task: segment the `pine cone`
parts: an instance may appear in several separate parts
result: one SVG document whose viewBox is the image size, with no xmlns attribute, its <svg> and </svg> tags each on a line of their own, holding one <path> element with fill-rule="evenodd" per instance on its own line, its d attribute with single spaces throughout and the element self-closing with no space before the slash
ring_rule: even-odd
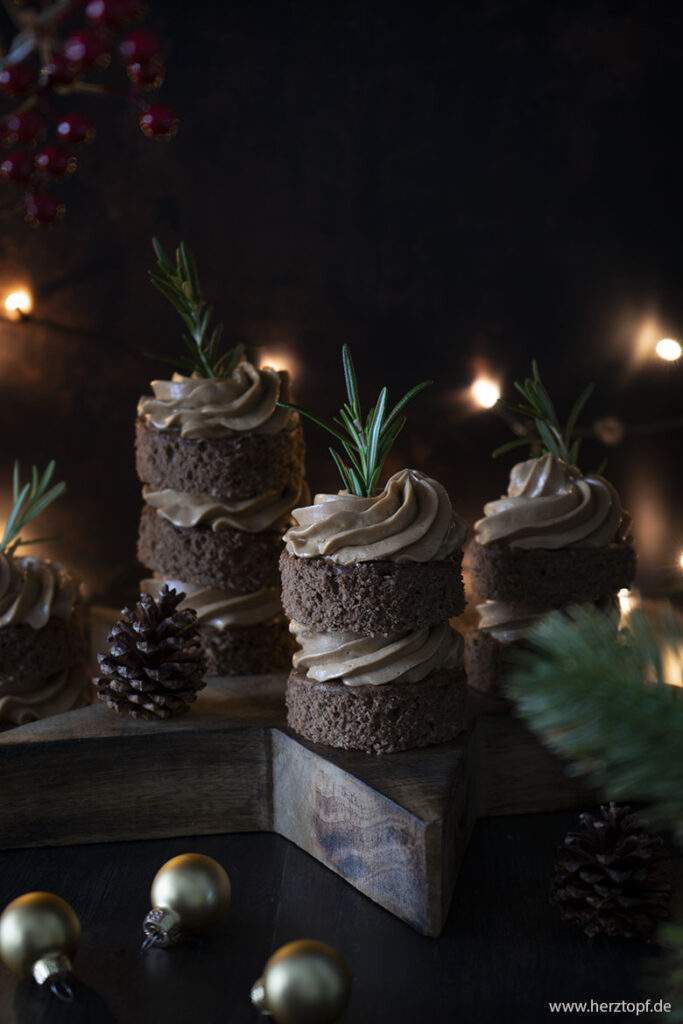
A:
<svg viewBox="0 0 683 1024">
<path fill-rule="evenodd" d="M 612 802 L 607 806 L 601 806 L 599 816 L 580 814 L 581 831 L 569 833 L 558 851 L 551 891 L 551 901 L 559 906 L 562 918 L 580 926 L 589 937 L 600 933 L 631 938 L 650 939 L 658 923 L 670 916 L 669 907 L 672 890 L 663 868 L 662 839 L 651 835 L 643 828 L 637 825 L 629 807 L 618 807 Z"/>
<path fill-rule="evenodd" d="M 134 610 L 124 608 L 109 637 L 110 653 L 97 655 L 102 676 L 95 679 L 98 697 L 118 712 L 145 719 L 166 718 L 182 713 L 196 697 L 196 693 L 204 686 L 205 660 L 200 643 L 196 611 L 189 609 L 178 611 L 177 607 L 186 595 L 164 586 L 156 602 L 151 595 L 142 594 Z"/>
</svg>

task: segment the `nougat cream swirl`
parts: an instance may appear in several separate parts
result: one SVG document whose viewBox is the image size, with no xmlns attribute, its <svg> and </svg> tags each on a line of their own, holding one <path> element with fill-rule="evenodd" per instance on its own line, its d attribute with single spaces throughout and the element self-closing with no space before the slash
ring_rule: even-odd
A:
<svg viewBox="0 0 683 1024">
<path fill-rule="evenodd" d="M 533 608 L 517 603 L 488 600 L 476 606 L 479 616 L 478 628 L 488 633 L 501 643 L 506 644 L 529 639 L 533 629 L 540 620 L 554 610 Z M 595 607 L 611 618 L 617 625 L 620 617 L 619 599 L 615 597 L 607 597 L 593 604 L 586 604 L 585 607 Z M 558 610 L 571 617 L 571 608 L 576 605 L 566 605 Z"/>
<path fill-rule="evenodd" d="M 79 660 L 49 676 L 38 686 L 24 687 L 19 679 L 14 679 L 6 684 L 0 683 L 0 727 L 23 725 L 46 717 L 89 705 L 93 702 L 94 694 L 91 675 L 85 663 Z"/>
<path fill-rule="evenodd" d="M 432 627 L 387 635 L 363 636 L 347 631 L 315 632 L 292 620 L 289 627 L 301 649 L 293 655 L 293 666 L 305 672 L 308 678 L 319 682 L 337 680 L 348 686 L 377 685 L 419 682 L 435 671 L 456 669 L 462 662 L 463 638 L 445 622 Z"/>
<path fill-rule="evenodd" d="M 283 530 L 291 521 L 291 509 L 307 492 L 303 483 L 299 488 L 287 488 L 280 492 L 274 489 L 239 500 L 207 495 L 199 495 L 168 489 L 155 489 L 149 486 L 143 487 L 143 500 L 156 510 L 158 515 L 180 528 L 206 526 L 216 534 L 228 529 L 234 529 L 249 533 Z"/>
<path fill-rule="evenodd" d="M 30 556 L 15 558 L 0 552 L 0 627 L 25 624 L 37 629 L 43 628 L 52 616 L 68 620 L 79 594 L 79 581 L 60 563 Z"/>
<path fill-rule="evenodd" d="M 248 432 L 259 434 L 275 434 L 291 425 L 299 414 L 278 406 L 279 401 L 290 401 L 289 374 L 285 371 L 278 371 L 270 367 L 257 368 L 244 359 L 236 367 L 229 378 L 206 378 L 197 374 L 187 377 L 175 372 L 170 380 L 155 380 L 150 383 L 155 396 L 143 396 L 138 402 L 138 416 L 150 426 L 160 431 L 178 431 L 183 438 L 198 439 L 211 439 Z"/>
<path fill-rule="evenodd" d="M 219 630 L 235 627 L 243 627 L 263 623 L 282 615 L 280 587 L 262 588 L 253 592 L 245 593 L 192 584 L 176 580 L 154 577 L 142 581 L 141 590 L 156 599 L 164 585 L 186 595 L 179 607 L 180 609 L 191 608 L 196 611 L 199 622 Z"/>
<path fill-rule="evenodd" d="M 365 498 L 343 491 L 336 494 L 317 494 L 312 505 L 294 509 L 292 513 L 295 523 L 284 536 L 288 552 L 298 557 L 309 558 L 322 556 L 342 565 L 368 561 L 385 560 L 397 562 L 426 562 L 444 559 L 462 547 L 468 530 L 465 522 L 454 513 L 446 490 L 440 483 L 416 470 L 404 469 L 394 474 L 378 494 Z"/>
<path fill-rule="evenodd" d="M 484 505 L 484 517 L 474 525 L 476 539 L 480 545 L 499 543 L 511 548 L 534 549 L 555 549 L 571 547 L 602 547 L 627 538 L 630 528 L 630 516 L 622 508 L 618 493 L 611 483 L 596 474 L 582 475 L 578 467 L 572 466 L 549 454 L 514 465 L 510 475 L 507 495 Z"/>
</svg>

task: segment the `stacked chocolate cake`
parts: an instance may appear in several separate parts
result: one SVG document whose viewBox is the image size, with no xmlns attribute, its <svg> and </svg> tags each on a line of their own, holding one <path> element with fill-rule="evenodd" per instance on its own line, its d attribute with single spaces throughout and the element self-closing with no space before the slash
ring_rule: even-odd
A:
<svg viewBox="0 0 683 1024">
<path fill-rule="evenodd" d="M 511 652 L 527 643 L 532 626 L 549 610 L 563 608 L 569 613 L 573 603 L 595 603 L 605 610 L 618 612 L 617 592 L 630 585 L 635 573 L 635 554 L 630 535 L 630 516 L 622 508 L 619 496 L 613 485 L 597 474 L 583 475 L 578 468 L 549 453 L 516 465 L 511 471 L 507 495 L 484 506 L 484 517 L 475 524 L 475 538 L 468 550 L 472 592 L 479 601 L 479 627 L 466 635 L 466 662 L 469 685 L 492 694 L 500 694 Z"/>
<path fill-rule="evenodd" d="M 316 495 L 313 505 L 293 510 L 295 525 L 285 534 L 286 548 L 281 557 L 283 604 L 298 645 L 287 687 L 288 723 L 305 738 L 332 746 L 376 752 L 390 752 L 447 741 L 462 729 L 466 683 L 462 663 L 463 640 L 447 621 L 463 612 L 464 594 L 461 571 L 462 547 L 468 527 L 453 511 L 447 493 L 438 482 L 412 469 L 395 473 L 380 492 L 367 498 L 345 492 Z"/>
<path fill-rule="evenodd" d="M 94 693 L 87 665 L 87 635 L 85 611 L 79 592 L 79 581 L 59 563 L 32 557 L 16 558 L 0 551 L 0 729 L 20 725 L 91 703 Z"/>
<path fill-rule="evenodd" d="M 253 674 L 275 670 L 289 663 L 291 641 L 281 607 L 278 567 L 282 535 L 290 522 L 291 508 L 305 498 L 303 434 L 298 414 L 276 404 L 290 399 L 288 373 L 267 367 L 259 369 L 242 359 L 228 378 L 174 375 L 172 379 L 151 382 L 154 395 L 140 399 L 136 429 L 137 472 L 144 486 L 138 549 L 139 560 L 154 572 L 154 578 L 143 580 L 143 590 L 156 597 L 164 583 L 186 593 L 185 605 L 197 609 L 209 675 Z"/>
</svg>

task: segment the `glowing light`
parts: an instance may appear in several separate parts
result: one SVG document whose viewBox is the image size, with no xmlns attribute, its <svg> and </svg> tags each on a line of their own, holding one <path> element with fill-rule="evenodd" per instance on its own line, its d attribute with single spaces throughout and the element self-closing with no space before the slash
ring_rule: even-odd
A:
<svg viewBox="0 0 683 1024">
<path fill-rule="evenodd" d="M 619 606 L 622 616 L 628 615 L 638 603 L 637 597 L 627 588 L 622 588 L 618 593 Z"/>
<path fill-rule="evenodd" d="M 683 553 L 682 551 L 679 557 L 679 565 L 682 570 L 683 568 Z"/>
<path fill-rule="evenodd" d="M 671 362 L 678 360 L 683 353 L 683 349 L 679 342 L 671 338 L 663 338 L 657 342 L 655 349 L 657 356 L 663 360 Z"/>
<path fill-rule="evenodd" d="M 259 368 L 270 367 L 278 371 L 285 371 L 289 373 L 290 377 L 294 374 L 295 362 L 293 358 L 286 353 L 273 351 L 260 353 L 259 362 Z"/>
<path fill-rule="evenodd" d="M 482 408 L 488 409 L 493 407 L 500 398 L 501 392 L 498 383 L 486 377 L 478 377 L 471 386 L 471 393 L 476 403 Z"/>
<path fill-rule="evenodd" d="M 31 294 L 26 288 L 19 288 L 8 293 L 4 300 L 4 307 L 8 315 L 13 319 L 19 320 L 22 315 L 28 315 L 31 311 L 33 307 L 33 302 Z"/>
<path fill-rule="evenodd" d="M 683 686 L 683 659 L 681 658 L 682 650 L 675 650 L 670 647 L 666 647 L 661 651 L 662 669 L 662 677 L 665 682 L 671 685 L 680 687 Z"/>
</svg>

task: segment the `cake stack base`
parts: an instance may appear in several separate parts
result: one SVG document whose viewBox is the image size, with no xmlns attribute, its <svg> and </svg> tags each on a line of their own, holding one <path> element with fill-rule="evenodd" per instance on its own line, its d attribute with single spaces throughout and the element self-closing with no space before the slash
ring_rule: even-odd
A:
<svg viewBox="0 0 683 1024">
<path fill-rule="evenodd" d="M 289 839 L 383 907 L 425 935 L 438 936 L 444 926 L 461 861 L 476 817 L 579 806 L 590 798 L 503 704 L 476 694 L 468 695 L 468 729 L 450 743 L 393 754 L 372 755 L 315 745 L 295 735 L 285 725 L 285 675 L 211 680 L 188 714 L 158 723 L 119 717 L 101 703 L 0 734 L 0 772 L 4 783 L 0 810 L 0 849 L 234 832 L 272 831 Z"/>
</svg>

